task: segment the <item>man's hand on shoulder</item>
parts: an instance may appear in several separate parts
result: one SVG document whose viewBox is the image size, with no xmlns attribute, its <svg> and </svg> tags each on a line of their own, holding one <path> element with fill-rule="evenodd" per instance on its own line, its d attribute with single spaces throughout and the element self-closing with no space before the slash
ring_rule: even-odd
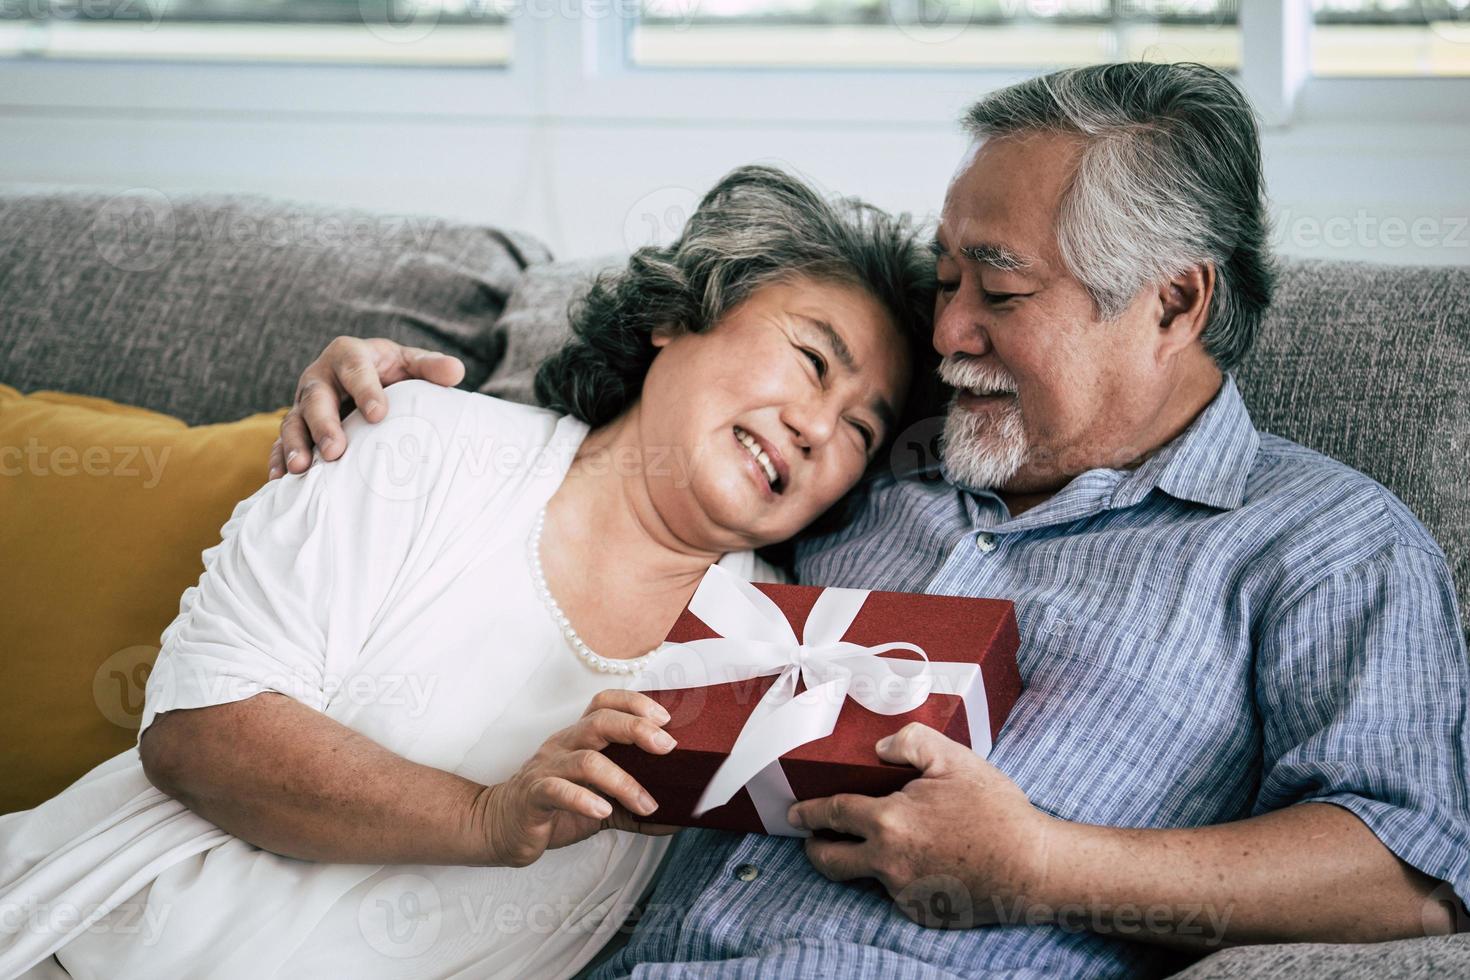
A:
<svg viewBox="0 0 1470 980">
<path fill-rule="evenodd" d="M 320 447 L 324 460 L 336 460 L 347 447 L 341 419 L 356 406 L 370 423 L 381 421 L 388 407 L 382 388 L 404 380 L 420 379 L 450 388 L 464 378 L 465 366 L 457 357 L 407 346 L 382 338 L 365 339 L 340 335 L 308 366 L 299 379 L 293 405 L 281 424 L 281 433 L 269 454 L 269 479 L 305 472 L 311 464 L 313 446 Z"/>
<path fill-rule="evenodd" d="M 917 767 L 923 774 L 897 793 L 880 798 L 846 794 L 796 803 L 789 814 L 794 824 L 813 830 L 824 829 L 861 838 L 856 842 L 810 839 L 806 845 L 808 857 L 820 873 L 835 881 L 876 877 L 907 916 L 923 925 L 963 928 L 1000 921 L 1012 909 L 1030 901 L 1041 891 L 1047 868 L 1048 839 L 1054 819 L 1034 807 L 1011 779 L 967 747 L 922 724 L 912 723 L 878 744 L 878 753 L 885 761 Z"/>
</svg>

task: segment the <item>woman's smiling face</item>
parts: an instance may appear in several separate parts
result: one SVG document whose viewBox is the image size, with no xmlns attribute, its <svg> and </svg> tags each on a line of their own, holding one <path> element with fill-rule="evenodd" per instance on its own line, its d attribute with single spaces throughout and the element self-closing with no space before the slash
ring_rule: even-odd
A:
<svg viewBox="0 0 1470 980">
<path fill-rule="evenodd" d="M 648 466 L 649 489 L 666 521 L 689 538 L 718 543 L 727 550 L 761 546 L 788 539 L 820 515 L 856 484 L 891 428 L 907 394 L 911 368 L 907 343 L 882 305 L 867 291 L 851 284 L 797 277 L 758 289 L 704 333 L 660 332 L 653 339 L 659 350 L 644 382 L 638 415 L 639 438 L 650 462 L 663 453 L 667 467 Z"/>
</svg>

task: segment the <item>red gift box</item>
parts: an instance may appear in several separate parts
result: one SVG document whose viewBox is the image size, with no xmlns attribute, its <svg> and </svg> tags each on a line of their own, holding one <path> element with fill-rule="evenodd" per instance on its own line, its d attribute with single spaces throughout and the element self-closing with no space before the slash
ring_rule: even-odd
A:
<svg viewBox="0 0 1470 980">
<path fill-rule="evenodd" d="M 874 743 L 911 722 L 922 722 L 985 755 L 1021 691 L 1015 658 L 1019 640 L 1012 602 L 1000 600 L 780 585 L 750 585 L 715 567 L 667 636 L 671 645 L 720 637 L 694 610 L 709 610 L 708 586 L 737 589 L 756 604 L 769 606 L 751 588 L 774 603 L 767 616 L 784 615 L 790 634 L 812 644 L 808 620 L 822 595 L 830 592 L 815 628 L 843 641 L 826 651 L 841 664 L 886 670 L 894 659 L 899 673 L 944 674 L 918 706 L 900 713 L 877 713 L 843 692 L 832 696 L 827 684 L 807 695 L 823 694 L 837 720 L 830 733 L 781 753 L 778 764 L 746 782 L 728 801 L 696 816 L 698 804 L 740 738 L 783 737 L 778 730 L 793 716 L 777 714 L 752 725 L 756 733 L 742 737 L 748 721 L 775 684 L 786 683 L 798 694 L 806 688 L 768 666 L 764 676 L 745 676 L 733 682 L 701 684 L 698 669 L 672 686 L 666 677 L 653 676 L 640 686 L 671 713 L 665 730 L 679 742 L 673 752 L 657 757 L 632 746 L 610 745 L 604 753 L 638 780 L 660 805 L 647 819 L 659 823 L 796 836 L 783 817 L 790 798 L 809 799 L 847 792 L 878 796 L 895 792 L 919 774 L 915 768 L 882 762 Z M 754 649 L 769 662 L 789 655 L 777 644 L 753 642 L 726 628 L 720 656 L 737 658 Z M 790 676 L 811 649 L 792 641 Z M 967 714 L 985 718 L 985 730 L 972 740 Z M 917 653 L 888 646 L 920 647 L 932 666 L 925 671 Z M 853 645 L 880 651 L 881 661 L 853 652 Z M 745 609 L 749 619 L 761 610 Z M 719 621 L 731 622 L 728 609 Z"/>
</svg>

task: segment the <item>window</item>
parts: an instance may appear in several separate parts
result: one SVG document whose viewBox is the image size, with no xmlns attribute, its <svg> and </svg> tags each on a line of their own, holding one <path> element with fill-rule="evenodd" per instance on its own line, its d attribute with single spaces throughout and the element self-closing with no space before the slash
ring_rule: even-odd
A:
<svg viewBox="0 0 1470 980">
<path fill-rule="evenodd" d="M 150 61 L 263 61 L 353 64 L 412 64 L 494 66 L 509 63 L 511 33 L 505 17 L 479 0 L 0 0 L 0 55 L 70 59 Z"/>
<path fill-rule="evenodd" d="M 1312 66 L 1318 76 L 1421 76 L 1470 75 L 1470 0 L 1313 0 Z"/>
<path fill-rule="evenodd" d="M 1464 121 L 1470 106 L 1470 0 L 0 0 L 0 105 L 297 113 L 393 113 L 502 120 L 677 121 L 948 123 L 976 95 L 1051 68 L 1123 59 L 1196 60 L 1233 72 L 1270 127 L 1299 118 Z M 290 71 L 255 72 L 260 62 L 290 63 Z"/>
<path fill-rule="evenodd" d="M 631 34 L 631 61 L 645 67 L 870 67 L 1030 69 L 1136 59 L 1199 61 L 1230 70 L 1240 65 L 1240 41 L 1235 0 L 901 0 L 642 0 L 641 15 Z"/>
</svg>

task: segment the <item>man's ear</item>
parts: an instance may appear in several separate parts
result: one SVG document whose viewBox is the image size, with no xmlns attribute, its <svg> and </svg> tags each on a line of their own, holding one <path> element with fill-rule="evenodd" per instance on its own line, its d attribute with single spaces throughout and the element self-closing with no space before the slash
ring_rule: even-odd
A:
<svg viewBox="0 0 1470 980">
<path fill-rule="evenodd" d="M 1160 358 L 1176 355 L 1197 341 L 1208 324 L 1209 312 L 1215 286 L 1216 271 L 1213 263 L 1204 263 L 1178 274 L 1160 286 L 1159 353 Z"/>
<path fill-rule="evenodd" d="M 675 327 L 664 325 L 653 328 L 651 335 L 651 341 L 654 347 L 659 348 L 666 347 L 679 332 Z"/>
</svg>

